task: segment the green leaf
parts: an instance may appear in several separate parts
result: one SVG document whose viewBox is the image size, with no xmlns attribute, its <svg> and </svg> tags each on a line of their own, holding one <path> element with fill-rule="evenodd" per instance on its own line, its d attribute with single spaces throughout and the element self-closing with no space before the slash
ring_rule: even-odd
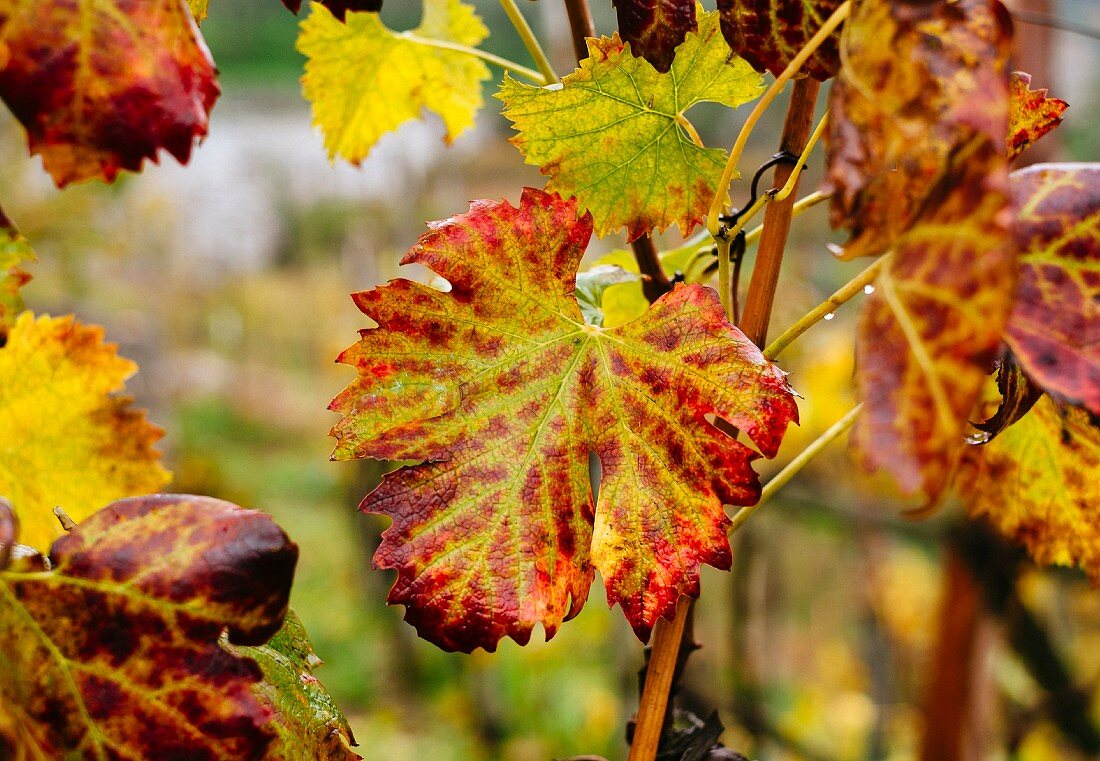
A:
<svg viewBox="0 0 1100 761">
<path fill-rule="evenodd" d="M 302 22 L 297 48 L 307 59 L 302 82 L 304 97 L 313 104 L 313 123 L 321 129 L 330 159 L 338 155 L 355 164 L 364 159 L 382 135 L 417 117 L 425 107 L 443 119 L 448 144 L 473 125 L 476 113 L 482 105 L 481 83 L 491 75 L 485 64 L 468 53 L 437 47 L 431 41 L 477 46 L 489 33 L 472 8 L 458 0 L 423 0 L 423 19 L 418 27 L 406 34 L 387 29 L 377 13 L 347 12 L 342 24 L 326 7 L 314 2 L 309 17 Z"/>
<path fill-rule="evenodd" d="M 217 500 L 177 495 L 157 495 L 123 500 L 106 507 L 52 545 L 49 571 L 0 570 L 0 757 L 17 747 L 31 758 L 106 758 L 267 759 L 274 732 L 271 713 L 252 692 L 262 673 L 256 663 L 229 653 L 218 644 L 223 630 L 234 644 L 260 645 L 282 625 L 298 553 L 297 548 L 268 516 Z M 0 500 L 0 525 L 12 517 L 8 506 Z"/>
<path fill-rule="evenodd" d="M 628 271 L 619 266 L 602 264 L 576 275 L 576 299 L 587 324 L 604 327 L 603 299 L 606 290 L 613 285 L 640 281 L 640 275 Z"/>
<path fill-rule="evenodd" d="M 337 458 L 366 457 L 423 462 L 390 474 L 360 507 L 394 518 L 374 559 L 376 567 L 399 570 L 389 601 L 409 606 L 405 617 L 424 636 L 447 650 L 494 649 L 503 635 L 525 644 L 538 623 L 549 637 L 584 605 L 596 569 L 602 573 L 610 603 L 620 604 L 637 635 L 645 640 L 658 617 L 672 615 L 680 595 L 698 595 L 700 564 L 727 568 L 731 561 L 724 504 L 751 504 L 759 498 L 759 481 L 750 464 L 758 455 L 707 421 L 711 414 L 736 426 L 767 456 L 774 456 L 785 428 L 798 414 L 784 374 L 725 319 L 713 291 L 698 285 L 678 286 L 656 302 L 642 318 L 611 330 L 586 323 L 574 295 L 577 268 L 592 231 L 589 215 L 578 218 L 576 203 L 526 188 L 518 210 L 505 202 L 475 201 L 469 213 L 433 225 L 402 261 L 423 264 L 451 283 L 447 293 L 402 279 L 354 296 L 360 309 L 378 324 L 338 358 L 357 369 L 358 377 L 330 406 L 343 417 L 334 428 Z M 589 453 L 600 458 L 599 503 L 593 504 Z"/>
<path fill-rule="evenodd" d="M 505 113 L 520 134 L 511 139 L 529 162 L 549 177 L 546 190 L 577 198 L 580 208 L 591 212 L 597 236 L 625 227 L 631 240 L 654 229 L 663 230 L 675 223 L 686 234 L 704 220 L 726 162 L 726 151 L 697 145 L 685 113 L 698 102 L 717 102 L 734 108 L 757 97 L 762 93 L 761 77 L 743 60 L 731 56 L 720 35 L 717 12 L 701 14 L 698 31 L 688 34 L 667 74 L 662 74 L 643 58 L 635 57 L 620 37 L 588 39 L 589 57 L 558 86 L 543 88 L 525 85 L 506 76 L 497 97 L 505 102 Z"/>
<path fill-rule="evenodd" d="M 8 333 L 15 323 L 15 319 L 25 308 L 21 293 L 21 289 L 32 277 L 22 269 L 21 265 L 36 261 L 35 253 L 25 238 L 21 235 L 7 216 L 0 209 L 0 348 L 6 341 Z"/>
<path fill-rule="evenodd" d="M 295 612 L 289 609 L 282 628 L 264 645 L 249 647 L 222 643 L 232 653 L 250 658 L 260 665 L 264 680 L 253 687 L 262 702 L 273 710 L 276 716 L 273 726 L 278 736 L 268 754 L 283 761 L 348 761 L 361 758 L 350 749 L 355 743 L 346 719 L 332 698 L 313 673 L 322 663 L 315 653 L 304 626 Z"/>
</svg>

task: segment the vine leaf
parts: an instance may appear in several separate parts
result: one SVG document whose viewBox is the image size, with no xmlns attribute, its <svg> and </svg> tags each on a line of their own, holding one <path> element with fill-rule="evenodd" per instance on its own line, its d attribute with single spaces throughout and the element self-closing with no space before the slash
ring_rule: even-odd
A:
<svg viewBox="0 0 1100 761">
<path fill-rule="evenodd" d="M 123 2 L 119 0 L 12 0 L 0 12 L 0 49 L 4 49 L 4 65 L 0 72 L 0 96 L 27 130 L 30 152 L 42 155 L 43 165 L 59 186 L 96 178 L 112 181 L 121 170 L 139 171 L 145 159 L 157 160 L 159 149 L 165 149 L 182 163 L 188 162 L 194 141 L 207 133 L 208 115 L 219 93 L 214 65 L 187 6 L 178 0 L 148 0 L 144 2 Z"/>
<path fill-rule="evenodd" d="M 253 661 L 228 653 L 218 641 L 225 629 L 231 642 L 259 646 L 278 630 L 284 618 L 298 549 L 266 515 L 211 498 L 159 495 L 119 501 L 98 512 L 54 544 L 49 555 L 50 572 L 0 571 L 0 650 L 5 668 L 0 688 L 0 753 L 8 746 L 29 747 L 33 758 L 264 758 L 273 739 L 272 714 L 252 692 L 262 673 Z"/>
<path fill-rule="evenodd" d="M 188 0 L 189 7 L 197 23 L 201 24 L 206 18 L 208 14 L 209 0 Z"/>
<path fill-rule="evenodd" d="M 856 421 L 852 441 L 864 466 L 889 472 L 906 495 L 921 491 L 930 503 L 937 500 L 948 483 L 964 444 L 965 426 L 1001 344 L 1002 332 L 1011 308 L 1017 265 L 1005 193 L 1000 188 L 1004 172 L 1003 142 L 983 142 L 971 156 L 945 174 L 941 188 L 931 197 L 920 220 L 897 241 L 894 251 L 859 319 L 856 353 L 858 395 L 866 410 Z"/>
<path fill-rule="evenodd" d="M 588 272 L 610 267 L 629 273 L 633 277 L 608 284 L 601 295 L 600 307 L 603 327 L 616 327 L 639 317 L 645 313 L 650 303 L 644 294 L 637 261 L 631 251 L 619 249 L 606 254 L 595 261 Z M 659 259 L 665 272 L 682 274 L 686 283 L 705 282 L 711 278 L 703 271 L 712 260 L 710 256 L 701 256 L 692 248 L 681 248 L 659 252 Z M 580 273 L 578 277 L 578 291 L 581 282 L 586 273 Z"/>
<path fill-rule="evenodd" d="M 248 657 L 258 664 L 263 674 L 263 681 L 254 686 L 255 694 L 279 717 L 271 724 L 277 736 L 268 755 L 286 761 L 349 761 L 362 758 L 351 750 L 355 742 L 347 720 L 313 672 L 323 664 L 314 651 L 304 626 L 294 610 L 290 609 L 280 630 L 265 644 L 257 646 L 236 646 L 224 641 L 223 646 L 232 653 Z"/>
<path fill-rule="evenodd" d="M 36 261 L 35 253 L 25 238 L 20 234 L 11 221 L 0 208 L 0 349 L 4 345 L 8 332 L 13 325 L 17 316 L 25 308 L 20 289 L 32 278 L 20 265 Z"/>
<path fill-rule="evenodd" d="M 78 523 L 107 502 L 126 496 L 157 491 L 169 481 L 171 475 L 159 464 L 159 453 L 153 448 L 163 431 L 147 422 L 143 412 L 132 407 L 130 398 L 115 395 L 123 388 L 125 379 L 138 369 L 134 363 L 117 355 L 115 345 L 102 343 L 102 328 L 82 325 L 70 317 L 36 317 L 25 311 L 17 319 L 0 351 L 0 494 L 11 500 L 23 529 L 23 542 L 42 550 L 62 532 L 51 510 L 59 504 Z"/>
<path fill-rule="evenodd" d="M 576 275 L 575 297 L 587 323 L 601 327 L 615 327 L 611 325 L 605 325 L 604 298 L 608 289 L 616 285 L 639 283 L 641 279 L 640 275 L 616 265 L 600 264 Z"/>
<path fill-rule="evenodd" d="M 1013 72 L 1010 81 L 1010 99 L 1009 126 L 1007 142 L 1009 160 L 1014 159 L 1043 136 L 1058 126 L 1062 121 L 1062 116 L 1068 107 L 1068 102 L 1060 99 L 1048 97 L 1046 89 L 1031 90 L 1030 86 L 1032 79 L 1031 75 L 1023 72 Z"/>
<path fill-rule="evenodd" d="M 329 10 L 314 2 L 310 15 L 302 22 L 297 48 L 307 59 L 302 83 L 305 98 L 313 104 L 313 123 L 321 129 L 330 159 L 338 155 L 355 164 L 364 159 L 382 135 L 417 117 L 424 108 L 436 113 L 445 124 L 447 144 L 474 124 L 475 115 L 483 103 L 480 84 L 491 76 L 484 63 L 467 53 L 432 46 L 431 40 L 476 47 L 489 33 L 472 7 L 456 0 L 424 0 L 422 22 L 410 33 L 393 32 L 383 24 L 378 13 L 350 13 L 342 24 Z"/>
<path fill-rule="evenodd" d="M 952 3 L 921 0 L 869 0 L 856 4 L 843 32 L 847 64 L 838 76 L 830 95 L 830 118 L 826 133 L 827 171 L 822 190 L 832 193 L 831 216 L 833 227 L 848 226 L 853 236 L 844 249 L 844 258 L 878 254 L 890 248 L 907 229 L 917 222 L 930 195 L 940 186 L 956 155 L 975 139 L 991 140 L 1003 155 L 1007 131 L 1007 61 L 1011 39 L 1011 20 L 999 0 L 962 0 Z"/>
<path fill-rule="evenodd" d="M 1057 406 L 1049 396 L 1042 397 L 1029 412 L 986 445 L 968 446 L 959 471 L 958 490 L 972 515 L 985 516 L 1010 540 L 1024 544 L 1037 562 L 1081 566 L 1095 583 L 1100 583 L 1100 481 L 1095 477 L 1100 470 L 1100 431 L 1082 408 Z"/>
<path fill-rule="evenodd" d="M 348 11 L 357 12 L 381 12 L 383 0 L 320 0 L 320 4 L 328 8 L 335 18 L 343 22 Z M 282 0 L 284 6 L 296 14 L 301 10 L 302 0 Z"/>
<path fill-rule="evenodd" d="M 632 53 L 649 61 L 659 72 L 666 73 L 670 70 L 676 48 L 684 42 L 687 34 L 697 29 L 696 0 L 612 0 L 616 9 L 619 32 L 622 39 L 630 45 Z"/>
<path fill-rule="evenodd" d="M 723 34 L 733 52 L 742 57 L 759 71 L 766 71 L 778 76 L 841 4 L 842 0 L 718 0 L 718 9 L 721 15 Z M 830 36 L 802 67 L 801 72 L 821 81 L 834 77 L 840 67 L 839 50 L 840 33 L 836 32 Z"/>
<path fill-rule="evenodd" d="M 601 236 L 625 226 L 632 241 L 652 229 L 663 230 L 675 223 L 686 234 L 703 221 L 726 162 L 725 150 L 705 148 L 693 140 L 694 130 L 683 114 L 694 104 L 707 101 L 735 107 L 761 95 L 761 77 L 742 60 L 732 56 L 720 37 L 717 12 L 700 14 L 697 31 L 688 34 L 667 74 L 662 74 L 643 58 L 635 57 L 619 36 L 587 40 L 589 57 L 556 88 L 529 87 L 506 76 L 497 97 L 505 102 L 505 112 L 519 134 L 511 139 L 528 161 L 549 177 L 546 190 L 576 197 L 581 208 L 592 213 L 596 234 Z"/>
<path fill-rule="evenodd" d="M 1020 209 L 1015 230 L 1022 253 L 1016 302 L 1008 326 L 1006 340 L 1026 373 L 1043 389 L 1100 416 L 1100 164 L 1039 164 L 1013 173 L 1011 186 L 1015 202 Z"/>
<path fill-rule="evenodd" d="M 749 465 L 759 455 L 707 422 L 712 414 L 738 427 L 767 456 L 774 456 L 785 428 L 798 414 L 784 374 L 724 318 L 713 291 L 698 285 L 677 287 L 657 301 L 643 317 L 614 330 L 586 324 L 573 293 L 576 270 L 593 229 L 590 215 L 578 218 L 576 202 L 527 188 L 517 209 L 506 202 L 475 201 L 468 213 L 434 224 L 402 260 L 428 266 L 452 286 L 446 293 L 402 279 L 354 296 L 361 310 L 378 324 L 338 358 L 357 369 L 358 378 L 330 404 L 343 418 L 334 428 L 336 458 L 367 457 L 423 462 L 388 475 L 360 508 L 394 518 L 374 559 L 375 566 L 399 571 L 388 601 L 407 606 L 406 618 L 423 636 L 447 650 L 493 649 L 504 635 L 524 644 L 540 622 L 548 638 L 583 606 L 596 569 L 602 574 L 610 604 L 620 604 L 638 636 L 645 641 L 658 617 L 672 615 L 679 595 L 698 595 L 700 564 L 728 568 L 731 561 L 724 504 L 751 504 L 759 498 L 759 480 Z M 599 500 L 593 505 L 589 453 L 599 458 Z"/>
</svg>

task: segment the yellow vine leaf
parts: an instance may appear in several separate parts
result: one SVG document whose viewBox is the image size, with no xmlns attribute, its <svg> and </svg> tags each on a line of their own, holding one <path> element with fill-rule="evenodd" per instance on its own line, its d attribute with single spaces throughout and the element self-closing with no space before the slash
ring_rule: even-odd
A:
<svg viewBox="0 0 1100 761">
<path fill-rule="evenodd" d="M 475 116 L 482 104 L 481 83 L 491 75 L 485 64 L 468 53 L 437 47 L 431 41 L 476 47 L 489 33 L 472 7 L 456 0 L 424 0 L 421 24 L 409 32 L 396 32 L 384 26 L 377 12 L 348 12 L 341 24 L 325 6 L 313 2 L 311 15 L 302 22 L 297 48 L 307 59 L 302 81 L 304 97 L 312 103 L 314 124 L 321 129 L 330 159 L 338 155 L 356 165 L 365 158 L 382 135 L 419 116 L 424 108 L 436 113 L 444 122 L 447 144 L 473 125 Z"/>
<path fill-rule="evenodd" d="M 154 445 L 163 431 L 149 423 L 128 397 L 114 395 L 123 389 L 125 380 L 137 370 L 136 363 L 118 356 L 114 344 L 104 344 L 102 328 L 82 325 L 71 317 L 37 317 L 26 311 L 16 321 L 0 354 L 0 494 L 12 503 L 22 529 L 22 542 L 44 551 L 63 532 L 51 510 L 60 505 L 77 523 L 117 498 L 157 491 L 168 483 L 171 475 L 161 466 Z"/>
<path fill-rule="evenodd" d="M 196 22 L 201 23 L 206 19 L 208 12 L 209 0 L 188 0 L 188 3 Z"/>
<path fill-rule="evenodd" d="M 34 252 L 27 241 L 0 209 L 0 347 L 19 313 L 23 311 L 24 305 L 20 289 L 31 279 L 29 274 L 22 269 L 21 265 L 37 260 Z"/>
<path fill-rule="evenodd" d="M 654 229 L 662 231 L 675 223 L 685 235 L 704 220 L 728 157 L 724 149 L 706 148 L 684 114 L 698 102 L 716 102 L 733 108 L 761 96 L 761 76 L 747 63 L 731 53 L 721 35 L 718 12 L 700 13 L 697 31 L 688 33 L 667 73 L 661 73 L 644 58 L 636 57 L 618 35 L 588 40 L 589 57 L 555 89 L 524 85 L 506 76 L 497 97 L 505 103 L 505 113 L 519 134 L 511 139 L 528 161 L 549 177 L 545 190 L 576 198 L 581 208 L 592 213 L 596 235 L 602 236 L 625 227 L 630 241 Z"/>
<path fill-rule="evenodd" d="M 1064 565 L 1082 566 L 1094 583 L 1100 583 L 1100 457 L 1100 428 L 1091 423 L 1087 411 L 1077 407 L 1058 408 L 1049 396 L 1042 397 L 1030 412 L 986 444 L 968 447 L 959 470 L 958 490 L 972 515 L 985 515 L 1008 539 L 1023 543 L 1037 562 Z"/>
</svg>

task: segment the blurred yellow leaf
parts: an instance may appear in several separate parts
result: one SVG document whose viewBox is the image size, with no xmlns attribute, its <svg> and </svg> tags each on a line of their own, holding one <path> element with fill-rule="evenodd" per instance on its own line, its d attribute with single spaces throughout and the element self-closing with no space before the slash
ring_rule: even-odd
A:
<svg viewBox="0 0 1100 761">
<path fill-rule="evenodd" d="M 188 3 L 193 15 L 198 23 L 200 23 L 206 19 L 208 11 L 209 0 L 188 0 Z"/>
<path fill-rule="evenodd" d="M 302 81 L 304 96 L 312 103 L 314 124 L 321 128 L 330 159 L 338 155 L 355 164 L 365 158 L 381 136 L 409 120 L 419 118 L 423 107 L 440 115 L 446 128 L 447 143 L 472 126 L 476 113 L 483 103 L 480 83 L 491 76 L 485 64 L 468 53 L 435 46 L 433 42 L 476 47 L 489 33 L 472 8 L 456 0 L 424 0 L 422 23 L 410 32 L 400 33 L 387 29 L 376 12 L 348 12 L 342 24 L 324 7 L 314 2 L 310 16 L 302 22 L 297 48 L 308 59 Z"/>
<path fill-rule="evenodd" d="M 0 344 L 24 307 L 20 289 L 30 280 L 30 276 L 19 266 L 36 260 L 35 254 L 26 240 L 0 210 Z"/>
<path fill-rule="evenodd" d="M 159 464 L 159 454 L 153 447 L 163 432 L 145 420 L 144 412 L 132 407 L 130 398 L 113 394 L 123 389 L 125 379 L 137 370 L 136 364 L 117 355 L 115 345 L 102 343 L 102 328 L 82 325 L 70 317 L 36 317 L 25 311 L 16 321 L 0 354 L 0 494 L 10 500 L 20 521 L 22 542 L 44 551 L 62 531 L 51 510 L 59 505 L 77 522 L 118 498 L 157 491 L 169 482 L 170 474 Z"/>
<path fill-rule="evenodd" d="M 1095 583 L 1100 581 L 1100 485 L 1100 430 L 1081 407 L 1057 407 L 1046 395 L 1025 416 L 984 445 L 967 447 L 959 473 L 959 491 L 972 515 L 986 515 L 1008 539 L 1023 543 L 1037 562 L 1081 566 Z"/>
</svg>

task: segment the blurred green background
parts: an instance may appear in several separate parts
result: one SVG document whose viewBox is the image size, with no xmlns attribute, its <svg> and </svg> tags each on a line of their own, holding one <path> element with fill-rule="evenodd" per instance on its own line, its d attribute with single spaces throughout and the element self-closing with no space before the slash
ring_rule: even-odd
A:
<svg viewBox="0 0 1100 761">
<path fill-rule="evenodd" d="M 434 117 L 386 136 L 361 168 L 328 162 L 297 87 L 303 61 L 293 48 L 298 22 L 275 0 L 214 0 L 203 32 L 221 69 L 223 91 L 207 139 L 185 169 L 167 162 L 108 186 L 93 183 L 58 192 L 24 149 L 22 132 L 10 117 L 2 122 L 4 206 L 40 254 L 26 303 L 40 313 L 72 313 L 107 327 L 107 336 L 143 368 L 128 387 L 167 433 L 162 446 L 175 477 L 172 490 L 213 495 L 272 513 L 303 549 L 293 601 L 327 665 L 319 674 L 349 716 L 367 759 L 540 760 L 589 753 L 625 757 L 624 726 L 634 708 L 642 649 L 617 610 L 608 611 L 599 582 L 584 612 L 551 641 L 520 648 L 506 640 L 496 654 L 448 655 L 422 641 L 384 601 L 393 573 L 371 571 L 370 557 L 386 521 L 354 510 L 380 474 L 378 463 L 331 463 L 327 403 L 353 376 L 333 360 L 366 323 L 346 295 L 398 275 L 397 261 L 428 221 L 463 211 L 471 198 L 518 198 L 521 185 L 542 186 L 542 179 L 506 141 L 509 128 L 490 98 L 476 129 L 445 150 Z M 704 646 L 690 663 L 684 704 L 704 714 L 716 706 L 728 728 L 726 743 L 758 759 L 912 759 L 920 728 L 919 703 L 934 645 L 944 536 L 951 533 L 959 512 L 951 506 L 928 522 L 908 522 L 882 482 L 858 476 L 843 446 L 836 445 L 737 536 L 734 573 L 705 570 L 695 636 Z M 1041 709 L 1043 694 L 995 632 L 985 644 L 993 732 L 1015 743 L 991 742 L 986 758 L 1033 760 L 1085 758 L 1060 736 Z M 851 406 L 853 305 L 811 333 L 781 361 L 802 395 L 803 426 L 792 433 L 778 462 L 796 452 Z M 1020 580 L 1021 595 L 1047 627 L 1081 685 L 1100 681 L 1100 601 L 1078 573 L 1029 569 Z M 1072 103 L 1067 121 L 1044 149 L 1048 158 L 1098 159 L 1096 74 L 1100 44 L 1078 36 L 1052 33 L 1049 81 L 1034 80 Z M 839 240 L 820 207 L 797 220 L 772 329 L 782 329 L 864 266 L 834 262 L 824 243 Z M 561 73 L 569 70 L 571 48 L 560 2 L 522 3 Z M 475 3 L 493 32 L 485 48 L 524 63 L 527 56 L 496 2 Z M 703 107 L 692 114 L 709 145 L 730 144 L 744 115 Z M 775 151 L 782 106 L 756 134 L 745 164 L 753 167 Z M 383 16 L 396 29 L 414 26 L 419 4 L 389 1 Z M 1068 1 L 1056 6 L 1061 16 L 1100 25 L 1094 4 Z M 594 2 L 599 31 L 614 30 L 610 2 Z M 625 243 L 614 237 L 593 244 L 592 257 Z M 820 155 L 812 162 L 803 192 L 820 176 Z M 1100 703 L 1093 692 L 1090 714 L 1100 723 Z"/>
</svg>

